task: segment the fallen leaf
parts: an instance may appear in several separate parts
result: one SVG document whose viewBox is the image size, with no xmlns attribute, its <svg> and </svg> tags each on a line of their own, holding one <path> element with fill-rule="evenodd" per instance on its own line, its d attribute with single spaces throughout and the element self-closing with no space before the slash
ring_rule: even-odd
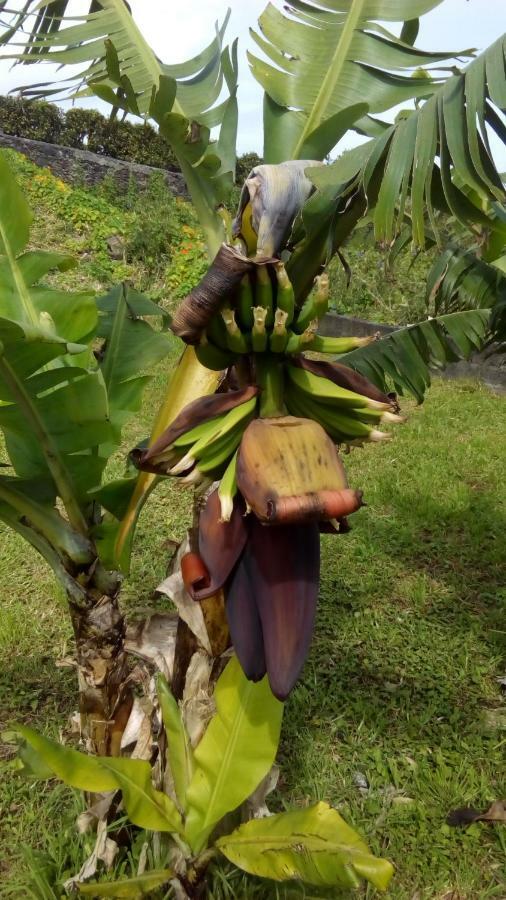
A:
<svg viewBox="0 0 506 900">
<path fill-rule="evenodd" d="M 462 826 L 464 827 L 478 821 L 491 822 L 499 822 L 506 823 L 506 807 L 504 801 L 494 801 L 488 809 L 483 812 L 471 807 L 466 807 L 458 808 L 450 812 L 447 817 L 447 824 L 454 827 Z"/>
</svg>

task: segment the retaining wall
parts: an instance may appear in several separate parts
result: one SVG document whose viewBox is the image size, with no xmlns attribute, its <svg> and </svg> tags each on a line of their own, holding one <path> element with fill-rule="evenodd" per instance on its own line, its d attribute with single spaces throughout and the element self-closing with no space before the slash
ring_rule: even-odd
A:
<svg viewBox="0 0 506 900">
<path fill-rule="evenodd" d="M 126 190 L 131 177 L 140 189 L 146 187 L 153 173 L 162 173 L 169 188 L 175 195 L 189 198 L 182 173 L 165 170 L 107 157 L 77 149 L 8 135 L 0 131 L 0 148 L 7 148 L 15 150 L 23 154 L 34 163 L 42 167 L 48 167 L 54 175 L 72 184 L 86 185 L 91 187 L 100 183 L 107 176 L 114 178 L 119 190 Z"/>
</svg>

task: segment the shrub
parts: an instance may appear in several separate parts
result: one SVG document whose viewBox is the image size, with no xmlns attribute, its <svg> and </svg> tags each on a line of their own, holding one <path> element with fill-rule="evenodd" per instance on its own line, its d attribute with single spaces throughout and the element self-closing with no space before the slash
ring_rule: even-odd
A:
<svg viewBox="0 0 506 900">
<path fill-rule="evenodd" d="M 0 96 L 0 129 L 9 134 L 24 138 L 43 141 L 79 149 L 85 149 L 105 156 L 159 168 L 178 170 L 178 163 L 169 145 L 149 124 L 140 124 L 106 118 L 96 110 L 73 108 L 65 112 L 50 103 Z"/>
<path fill-rule="evenodd" d="M 237 157 L 236 170 L 236 183 L 241 185 L 248 175 L 252 168 L 263 163 L 263 159 L 255 152 L 248 152 Z"/>
<path fill-rule="evenodd" d="M 4 133 L 29 139 L 44 141 L 51 143 L 60 143 L 64 120 L 64 114 L 58 107 L 47 102 L 22 99 L 10 97 L 0 96 L 0 128 Z"/>
</svg>

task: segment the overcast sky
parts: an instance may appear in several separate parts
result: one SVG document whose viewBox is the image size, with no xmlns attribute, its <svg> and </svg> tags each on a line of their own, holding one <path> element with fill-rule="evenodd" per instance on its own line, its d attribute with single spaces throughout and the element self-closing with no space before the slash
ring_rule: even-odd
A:
<svg viewBox="0 0 506 900">
<path fill-rule="evenodd" d="M 240 116 L 238 143 L 239 152 L 262 149 L 262 91 L 250 74 L 245 55 L 246 48 L 253 46 L 248 32 L 265 6 L 267 0 L 170 0 L 130 0 L 133 13 L 145 36 L 162 60 L 168 63 L 179 62 L 193 55 L 209 43 L 216 18 L 222 21 L 228 7 L 233 8 L 228 30 L 229 39 L 239 36 L 240 78 L 239 98 Z M 506 31 L 506 0 L 445 0 L 440 6 L 422 18 L 416 47 L 430 50 L 461 50 L 472 47 L 482 50 Z M 9 63 L 0 59 L 0 94 L 30 80 L 28 74 L 32 75 L 34 81 L 48 80 L 51 76 L 51 68 L 46 65 L 43 79 L 41 72 L 19 67 L 12 70 Z M 494 151 L 499 170 L 506 171 L 506 148 L 494 141 Z M 19 8 L 22 0 L 11 0 L 9 8 Z M 100 102 L 94 99 L 82 105 L 98 106 Z M 275 5 L 282 7 L 282 0 L 275 0 Z M 82 0 L 76 0 L 76 5 L 82 6 Z"/>
</svg>

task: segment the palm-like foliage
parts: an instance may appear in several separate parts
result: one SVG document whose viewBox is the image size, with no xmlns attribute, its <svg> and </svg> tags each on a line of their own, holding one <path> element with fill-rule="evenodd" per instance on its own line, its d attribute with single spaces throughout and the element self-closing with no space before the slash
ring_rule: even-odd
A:
<svg viewBox="0 0 506 900">
<path fill-rule="evenodd" d="M 417 76 L 415 70 L 422 66 L 433 65 L 456 56 L 455 52 L 426 52 L 414 48 L 403 37 L 399 39 L 379 21 L 392 23 L 413 20 L 438 5 L 441 0 L 399 0 L 393 3 L 388 0 L 326 0 L 322 3 L 291 1 L 282 14 L 271 2 L 259 19 L 260 33 L 252 31 L 254 41 L 269 61 L 248 53 L 252 73 L 265 90 L 264 115 L 264 155 L 267 162 L 278 162 L 288 158 L 322 158 L 331 151 L 345 131 L 350 127 L 367 134 L 380 134 L 388 126 L 372 117 L 410 99 L 430 96 L 440 79 L 433 80 L 425 73 Z"/>
</svg>

